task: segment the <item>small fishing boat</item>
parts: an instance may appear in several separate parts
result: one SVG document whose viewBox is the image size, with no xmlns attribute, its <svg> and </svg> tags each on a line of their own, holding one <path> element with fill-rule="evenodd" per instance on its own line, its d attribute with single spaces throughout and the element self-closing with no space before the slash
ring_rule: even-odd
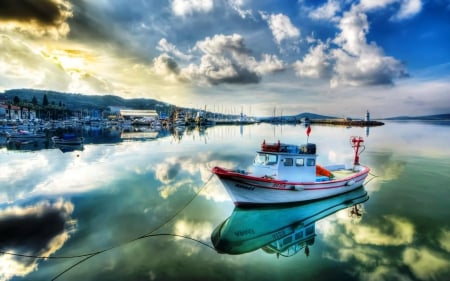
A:
<svg viewBox="0 0 450 281">
<path fill-rule="evenodd" d="M 84 149 L 83 144 L 78 144 L 80 145 L 74 144 L 55 144 L 55 148 L 57 148 L 63 153 L 73 152 L 78 151 L 83 151 Z"/>
<path fill-rule="evenodd" d="M 268 253 L 275 253 L 287 257 L 295 254 L 304 248 L 307 255 L 308 247 L 314 243 L 315 233 L 315 223 L 320 220 L 337 212 L 342 209 L 349 208 L 349 216 L 358 218 L 362 215 L 358 205 L 368 200 L 369 197 L 363 185 L 355 190 L 335 196 L 311 202 L 292 205 L 270 206 L 266 206 L 258 208 L 245 208 L 235 207 L 231 215 L 214 229 L 211 235 L 211 240 L 215 249 L 220 253 L 231 254 L 236 255 L 250 252 L 261 249 Z"/>
<path fill-rule="evenodd" d="M 74 134 L 68 133 L 66 134 L 61 135 L 63 136 L 54 136 L 51 138 L 54 144 L 73 145 L 78 145 L 83 144 L 84 140 L 85 139 Z"/>
<path fill-rule="evenodd" d="M 221 167 L 215 167 L 211 170 L 219 179 L 227 191 L 236 206 L 242 206 L 272 204 L 281 204 L 302 202 L 324 198 L 348 192 L 361 186 L 370 171 L 369 167 L 359 164 L 359 154 L 364 150 L 363 137 L 351 137 L 350 141 L 355 153 L 353 167 L 347 168 L 344 164 L 321 166 L 316 164 L 316 145 L 312 143 L 301 145 L 277 143 L 269 144 L 263 141 L 261 148 L 256 154 L 252 171 L 226 169 Z M 309 137 L 310 128 L 307 132 Z"/>
</svg>

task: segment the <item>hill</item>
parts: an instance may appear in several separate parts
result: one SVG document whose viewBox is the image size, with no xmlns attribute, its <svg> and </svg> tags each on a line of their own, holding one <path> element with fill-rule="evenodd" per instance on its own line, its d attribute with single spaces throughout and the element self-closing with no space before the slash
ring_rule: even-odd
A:
<svg viewBox="0 0 450 281">
<path fill-rule="evenodd" d="M 174 106 L 172 105 L 152 99 L 146 99 L 142 98 L 136 99 L 125 99 L 121 97 L 113 95 L 86 95 L 70 93 L 65 93 L 54 91 L 27 89 L 13 89 L 11 90 L 6 90 L 4 93 L 6 100 L 12 100 L 16 95 L 22 101 L 26 101 L 31 102 L 34 96 L 37 100 L 38 104 L 42 104 L 45 94 L 47 96 L 49 103 L 62 104 L 68 109 L 73 111 L 84 110 L 106 110 L 110 106 L 118 106 L 136 109 L 154 109 L 158 108 L 159 111 L 163 110 L 164 111 Z"/>
<path fill-rule="evenodd" d="M 314 119 L 335 119 L 336 117 L 321 115 L 313 113 L 305 112 L 306 113 L 302 113 L 295 116 L 298 119 L 307 118 L 311 120 Z"/>
<path fill-rule="evenodd" d="M 437 115 L 416 116 L 400 116 L 385 118 L 382 120 L 394 120 L 392 121 L 399 120 L 399 121 L 403 120 L 407 121 L 408 120 L 426 120 L 430 121 L 441 120 L 450 120 L 450 114 L 439 114 Z"/>
</svg>

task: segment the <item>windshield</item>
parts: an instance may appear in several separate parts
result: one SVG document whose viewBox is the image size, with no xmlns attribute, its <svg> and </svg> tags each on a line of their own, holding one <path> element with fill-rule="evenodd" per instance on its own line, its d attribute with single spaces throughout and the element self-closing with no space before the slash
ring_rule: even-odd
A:
<svg viewBox="0 0 450 281">
<path fill-rule="evenodd" d="M 254 161 L 255 164 L 266 165 L 273 165 L 277 163 L 277 155 L 265 153 L 257 153 L 256 157 Z"/>
</svg>

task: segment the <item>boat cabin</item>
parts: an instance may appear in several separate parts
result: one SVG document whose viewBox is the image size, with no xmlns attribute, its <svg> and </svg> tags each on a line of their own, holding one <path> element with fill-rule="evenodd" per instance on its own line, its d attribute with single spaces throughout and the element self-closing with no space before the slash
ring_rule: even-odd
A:
<svg viewBox="0 0 450 281">
<path fill-rule="evenodd" d="M 309 245 L 313 245 L 315 241 L 315 223 L 311 223 L 313 224 L 303 227 L 297 228 L 291 233 L 267 245 L 263 249 L 267 252 L 282 254 L 286 257 L 292 256 L 300 251 L 300 250 L 305 249 L 305 253 L 308 257 L 309 253 L 309 249 L 306 247 Z"/>
<path fill-rule="evenodd" d="M 313 182 L 317 181 L 316 172 L 316 159 L 317 157 L 315 144 L 309 143 L 300 146 L 288 144 L 283 144 L 279 142 L 274 144 L 266 144 L 264 140 L 260 151 L 258 151 L 253 164 L 253 176 L 260 177 L 266 177 L 281 180 L 300 182 Z"/>
</svg>

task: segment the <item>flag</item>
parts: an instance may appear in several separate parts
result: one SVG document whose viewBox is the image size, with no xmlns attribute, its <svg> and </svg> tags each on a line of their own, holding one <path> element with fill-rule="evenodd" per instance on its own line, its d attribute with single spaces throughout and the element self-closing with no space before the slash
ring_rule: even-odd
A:
<svg viewBox="0 0 450 281">
<path fill-rule="evenodd" d="M 306 131 L 306 133 L 309 138 L 310 132 L 311 134 L 311 128 L 309 124 Z"/>
</svg>

